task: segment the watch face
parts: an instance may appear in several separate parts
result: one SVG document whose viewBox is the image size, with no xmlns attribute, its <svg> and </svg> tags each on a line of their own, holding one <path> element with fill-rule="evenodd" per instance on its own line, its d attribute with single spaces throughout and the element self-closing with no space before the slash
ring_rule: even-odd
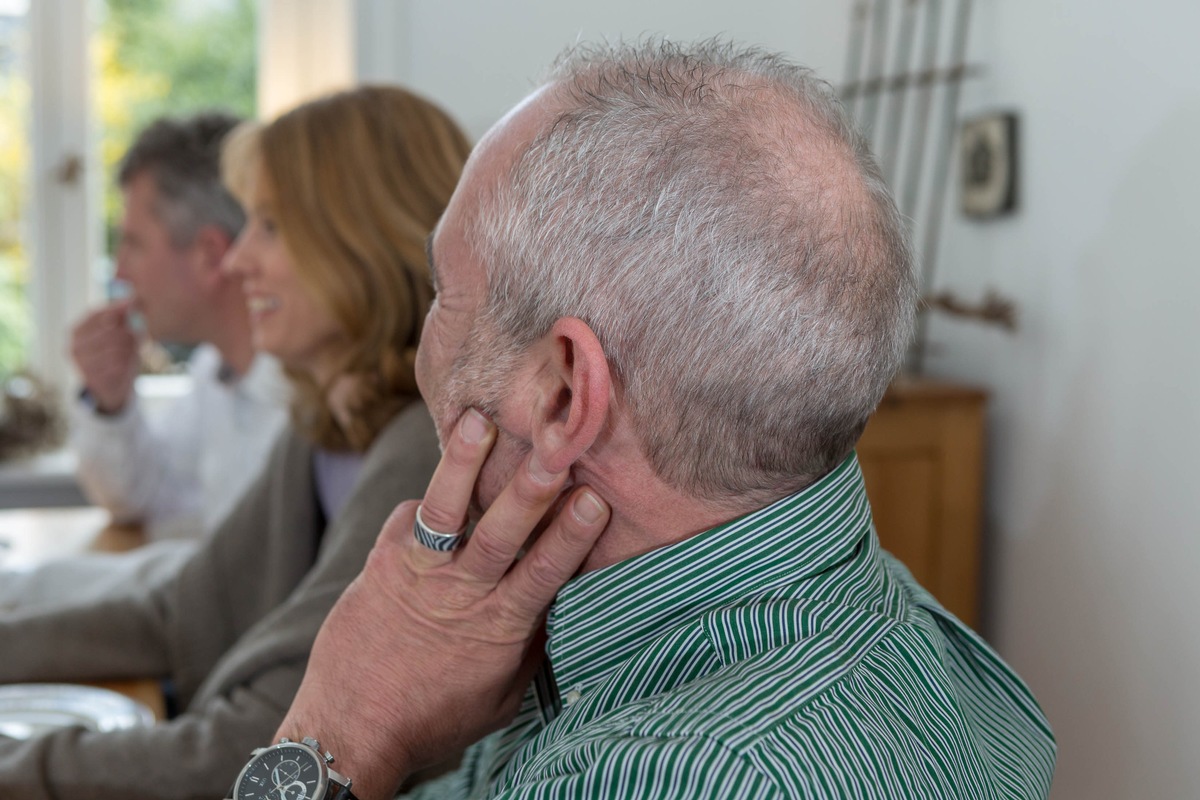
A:
<svg viewBox="0 0 1200 800">
<path fill-rule="evenodd" d="M 309 748 L 295 743 L 287 743 L 270 747 L 254 758 L 246 767 L 238 780 L 234 795 L 237 800 L 317 800 L 324 791 L 324 769 L 319 755 Z"/>
</svg>

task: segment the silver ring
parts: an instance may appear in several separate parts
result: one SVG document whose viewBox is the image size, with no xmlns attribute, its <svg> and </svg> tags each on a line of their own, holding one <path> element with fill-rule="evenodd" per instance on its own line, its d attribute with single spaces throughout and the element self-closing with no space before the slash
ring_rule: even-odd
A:
<svg viewBox="0 0 1200 800">
<path fill-rule="evenodd" d="M 423 521 L 421 515 L 421 508 L 419 505 L 414 520 L 413 532 L 416 539 L 422 546 L 437 551 L 444 552 L 453 551 L 461 544 L 465 536 L 465 528 L 455 533 L 443 533 L 429 528 Z"/>
</svg>

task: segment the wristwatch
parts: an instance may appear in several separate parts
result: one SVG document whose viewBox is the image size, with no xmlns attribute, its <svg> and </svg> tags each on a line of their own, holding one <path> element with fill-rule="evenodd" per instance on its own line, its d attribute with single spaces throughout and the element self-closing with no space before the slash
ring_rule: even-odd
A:
<svg viewBox="0 0 1200 800">
<path fill-rule="evenodd" d="M 305 737 L 300 743 L 283 738 L 275 745 L 254 750 L 249 761 L 238 775 L 231 792 L 231 800 L 357 800 L 351 791 L 351 781 L 330 768 L 335 758 L 328 752 L 322 753 L 319 742 L 312 737 Z"/>
</svg>

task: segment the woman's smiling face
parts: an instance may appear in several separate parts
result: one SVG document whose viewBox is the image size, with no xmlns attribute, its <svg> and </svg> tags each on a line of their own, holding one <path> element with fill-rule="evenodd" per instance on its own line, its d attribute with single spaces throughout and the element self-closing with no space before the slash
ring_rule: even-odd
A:
<svg viewBox="0 0 1200 800">
<path fill-rule="evenodd" d="M 286 366 L 310 373 L 320 381 L 331 378 L 345 338 L 338 324 L 299 277 L 292 254 L 276 225 L 272 197 L 263 188 L 264 181 L 260 179 L 252 196 L 254 200 L 248 211 L 246 224 L 224 261 L 224 268 L 241 278 L 253 329 L 255 347 L 278 358 Z"/>
</svg>

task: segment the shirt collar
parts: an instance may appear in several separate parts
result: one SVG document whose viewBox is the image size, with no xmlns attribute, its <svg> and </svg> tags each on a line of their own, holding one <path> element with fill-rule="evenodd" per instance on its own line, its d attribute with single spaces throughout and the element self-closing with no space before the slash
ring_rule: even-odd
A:
<svg viewBox="0 0 1200 800">
<path fill-rule="evenodd" d="M 638 649 L 663 632 L 702 613 L 780 584 L 801 582 L 849 559 L 871 527 L 870 509 L 857 459 L 853 454 L 830 473 L 804 489 L 759 510 L 674 544 L 578 577 L 562 588 L 548 616 L 548 653 L 561 691 L 585 691 Z"/>
<path fill-rule="evenodd" d="M 237 388 L 247 396 L 259 402 L 270 405 L 285 406 L 290 398 L 290 386 L 278 361 L 269 355 L 261 352 L 256 353 L 250 367 L 237 383 Z"/>
</svg>

